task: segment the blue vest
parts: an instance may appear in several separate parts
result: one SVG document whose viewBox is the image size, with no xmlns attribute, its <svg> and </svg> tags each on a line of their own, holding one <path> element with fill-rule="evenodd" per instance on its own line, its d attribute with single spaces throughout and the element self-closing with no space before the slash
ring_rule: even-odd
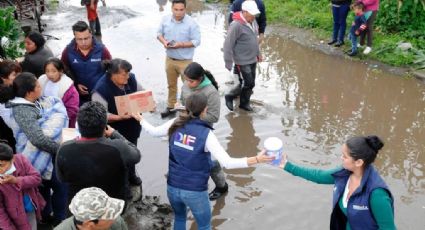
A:
<svg viewBox="0 0 425 230">
<path fill-rule="evenodd" d="M 199 119 L 194 119 L 189 121 L 183 127 L 176 130 L 172 135 L 169 141 L 169 171 L 167 183 L 174 187 L 186 190 L 195 191 L 206 191 L 208 188 L 208 181 L 212 165 L 210 152 L 205 152 L 205 146 L 207 137 L 209 132 L 212 128 L 205 122 Z"/>
<path fill-rule="evenodd" d="M 95 86 L 97 82 L 106 71 L 102 68 L 102 57 L 104 46 L 103 44 L 99 43 L 93 38 L 93 47 L 87 56 L 88 57 L 83 57 L 80 52 L 76 48 L 75 38 L 72 40 L 70 44 L 68 44 L 67 48 L 69 67 L 73 75 L 74 79 L 76 85 L 81 84 L 87 87 L 89 92 L 91 92 Z"/>
<path fill-rule="evenodd" d="M 390 196 L 393 203 L 393 199 L 390 191 L 386 184 L 374 167 L 370 164 L 365 170 L 361 183 L 355 192 L 350 197 L 347 204 L 347 216 L 344 215 L 339 207 L 338 202 L 341 198 L 344 192 L 345 187 L 351 173 L 350 171 L 343 169 L 332 174 L 335 180 L 335 183 L 333 195 L 333 211 L 331 217 L 330 229 L 346 229 L 346 221 L 348 221 L 352 230 L 361 230 L 368 229 L 366 230 L 378 229 L 378 226 L 373 216 L 369 201 L 372 191 L 378 188 L 382 188 L 386 190 Z"/>
<path fill-rule="evenodd" d="M 108 105 L 107 112 L 114 114 L 118 114 L 117 111 L 114 97 L 133 93 L 137 91 L 137 82 L 133 73 L 130 73 L 130 76 L 128 80 L 128 84 L 122 90 L 114 84 L 106 74 L 100 78 L 95 87 L 93 91 L 98 93 L 107 101 Z M 133 118 L 124 120 L 113 122 L 108 125 L 117 130 L 121 134 L 129 141 L 137 145 L 137 139 L 139 138 L 141 130 L 141 126 L 139 122 Z"/>
</svg>

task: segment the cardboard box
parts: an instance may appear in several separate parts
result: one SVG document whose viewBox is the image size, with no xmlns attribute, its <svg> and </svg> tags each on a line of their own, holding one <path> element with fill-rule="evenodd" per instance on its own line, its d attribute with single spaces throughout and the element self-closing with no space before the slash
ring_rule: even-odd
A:
<svg viewBox="0 0 425 230">
<path fill-rule="evenodd" d="M 73 140 L 81 136 L 77 129 L 75 128 L 63 128 L 62 131 L 62 142 L 60 143 L 63 143 L 70 140 Z"/>
<path fill-rule="evenodd" d="M 134 93 L 121 96 L 116 96 L 115 99 L 116 106 L 118 114 L 119 115 L 127 115 L 140 113 L 144 112 L 153 111 L 155 108 L 155 103 L 153 99 L 152 91 L 140 91 Z"/>
</svg>

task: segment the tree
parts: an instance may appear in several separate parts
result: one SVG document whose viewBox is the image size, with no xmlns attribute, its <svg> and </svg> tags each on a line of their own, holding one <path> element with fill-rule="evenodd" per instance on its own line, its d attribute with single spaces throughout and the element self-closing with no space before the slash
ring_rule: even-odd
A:
<svg viewBox="0 0 425 230">
<path fill-rule="evenodd" d="M 15 19 L 14 14 L 14 7 L 7 7 L 5 8 L 0 8 L 0 54 L 3 58 L 14 59 L 23 55 L 22 51 L 24 47 L 24 42 L 19 40 L 22 37 L 23 33 L 20 27 L 19 22 Z"/>
</svg>

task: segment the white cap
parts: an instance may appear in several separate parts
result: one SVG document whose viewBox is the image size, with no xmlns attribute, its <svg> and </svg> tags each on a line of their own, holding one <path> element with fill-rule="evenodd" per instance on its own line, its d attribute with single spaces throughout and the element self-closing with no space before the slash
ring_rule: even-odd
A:
<svg viewBox="0 0 425 230">
<path fill-rule="evenodd" d="M 259 14 L 261 13 L 258 8 L 256 2 L 253 0 L 247 0 L 242 3 L 242 9 L 243 11 L 247 11 L 250 14 L 254 16 Z"/>
</svg>

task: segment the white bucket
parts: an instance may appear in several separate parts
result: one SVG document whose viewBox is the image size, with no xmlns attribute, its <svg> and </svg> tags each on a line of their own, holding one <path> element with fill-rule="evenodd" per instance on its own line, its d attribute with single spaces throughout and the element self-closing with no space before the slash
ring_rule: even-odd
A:
<svg viewBox="0 0 425 230">
<path fill-rule="evenodd" d="M 279 165 L 281 160 L 283 149 L 283 143 L 279 138 L 275 137 L 268 137 L 264 142 L 264 147 L 266 150 L 266 154 L 269 156 L 274 156 L 275 158 L 276 159 L 271 162 L 272 165 Z"/>
</svg>

